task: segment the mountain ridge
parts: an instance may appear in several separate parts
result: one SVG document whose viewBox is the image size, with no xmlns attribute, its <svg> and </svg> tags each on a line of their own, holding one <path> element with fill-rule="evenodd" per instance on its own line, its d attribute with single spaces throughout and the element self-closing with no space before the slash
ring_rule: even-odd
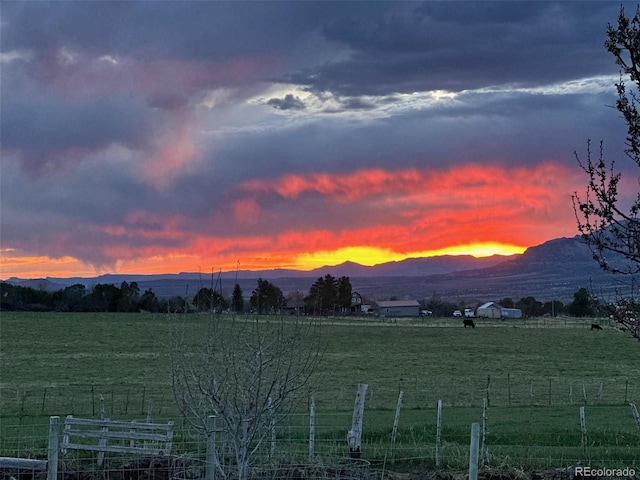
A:
<svg viewBox="0 0 640 480">
<path fill-rule="evenodd" d="M 335 277 L 346 276 L 350 278 L 354 290 L 373 300 L 396 298 L 424 299 L 436 295 L 454 300 L 496 301 L 506 297 L 517 298 L 532 296 L 539 300 L 557 299 L 563 301 L 571 301 L 574 293 L 581 287 L 589 288 L 601 296 L 610 296 L 629 287 L 628 278 L 606 274 L 593 259 L 589 247 L 579 236 L 557 238 L 529 248 L 521 254 L 475 258 L 469 255 L 409 258 L 399 261 L 386 262 L 375 266 L 365 266 L 349 260 L 338 265 L 320 267 L 309 271 L 278 269 L 255 271 L 244 270 L 208 273 L 196 272 L 183 272 L 176 274 L 126 275 L 108 274 L 92 277 L 49 277 L 42 279 L 21 279 L 13 277 L 5 280 L 12 284 L 57 291 L 78 282 L 89 288 L 99 283 L 137 282 L 141 291 L 151 288 L 160 297 L 193 295 L 202 287 L 219 288 L 228 295 L 237 281 L 245 294 L 252 291 L 258 278 L 268 280 L 277 285 L 285 294 L 295 291 L 307 292 L 318 277 L 329 274 Z"/>
<path fill-rule="evenodd" d="M 87 286 L 99 283 L 118 283 L 142 280 L 143 281 L 172 280 L 178 279 L 187 280 L 197 280 L 204 284 L 214 282 L 221 278 L 225 279 L 238 278 L 261 278 L 266 279 L 308 277 L 316 277 L 325 275 L 354 277 L 363 276 L 421 276 L 427 274 L 440 274 L 495 265 L 512 256 L 493 255 L 489 257 L 474 257 L 470 255 L 444 255 L 432 257 L 411 257 L 398 261 L 385 262 L 372 266 L 367 266 L 351 261 L 346 261 L 336 265 L 325 265 L 308 271 L 302 270 L 277 268 L 273 269 L 228 271 L 208 273 L 196 272 L 187 272 L 156 274 L 104 274 L 93 277 L 57 277 L 49 276 L 42 278 L 29 278 L 11 277 L 3 281 L 16 285 L 35 284 L 48 284 L 68 286 L 77 283 Z"/>
</svg>

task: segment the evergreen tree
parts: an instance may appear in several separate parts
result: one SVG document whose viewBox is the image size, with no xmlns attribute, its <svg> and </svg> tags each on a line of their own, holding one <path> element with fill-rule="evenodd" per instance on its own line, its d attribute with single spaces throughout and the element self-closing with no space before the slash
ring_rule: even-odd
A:
<svg viewBox="0 0 640 480">
<path fill-rule="evenodd" d="M 160 305 L 158 300 L 154 292 L 150 288 L 144 292 L 140 299 L 138 306 L 139 309 L 151 312 L 158 312 L 160 309 Z"/>
<path fill-rule="evenodd" d="M 267 281 L 259 277 L 257 287 L 252 293 L 250 300 L 250 305 L 253 311 L 259 314 L 279 313 L 286 304 L 286 300 L 283 293 L 278 287 Z"/>
<path fill-rule="evenodd" d="M 337 289 L 337 298 L 336 303 L 342 311 L 349 311 L 351 306 L 352 296 L 352 286 L 349 277 L 343 276 L 338 280 Z"/>
<path fill-rule="evenodd" d="M 244 311 L 244 304 L 243 293 L 241 287 L 236 283 L 232 294 L 231 309 L 235 312 L 240 313 Z"/>
<path fill-rule="evenodd" d="M 323 277 L 319 277 L 310 288 L 309 294 L 305 299 L 305 307 L 307 311 L 315 315 L 326 315 L 335 314 L 336 310 L 341 311 L 348 310 L 351 304 L 352 288 L 349 278 L 344 276 L 337 280 L 332 275 L 328 274 Z"/>
</svg>

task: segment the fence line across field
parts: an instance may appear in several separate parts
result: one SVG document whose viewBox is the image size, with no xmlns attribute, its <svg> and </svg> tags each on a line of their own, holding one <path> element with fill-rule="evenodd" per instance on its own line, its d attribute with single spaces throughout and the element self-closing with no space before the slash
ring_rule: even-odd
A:
<svg viewBox="0 0 640 480">
<path fill-rule="evenodd" d="M 63 449 L 76 448 L 100 452 L 148 454 L 170 454 L 173 437 L 173 422 L 159 427 L 166 435 L 133 432 L 136 428 L 145 429 L 155 425 L 143 422 L 78 419 L 68 415 L 63 432 Z M 429 456 L 438 467 L 446 459 L 456 455 L 460 457 L 462 453 L 450 453 L 453 447 L 464 443 L 464 433 L 455 437 L 449 435 L 447 449 L 442 449 L 442 416 L 443 408 L 442 401 L 438 402 L 436 431 L 432 440 L 419 445 L 396 445 L 398 426 L 402 421 L 402 392 L 398 399 L 392 430 L 391 441 L 366 441 L 365 404 L 367 386 L 363 384 L 359 386 L 353 413 L 351 429 L 342 441 L 343 448 L 349 447 L 349 455 L 353 460 L 377 451 L 398 461 Z M 482 440 L 480 452 L 480 465 L 489 464 L 488 449 L 492 449 L 493 457 L 498 459 L 505 449 L 518 450 L 518 445 L 502 445 L 487 434 L 487 421 L 492 417 L 494 407 L 489 408 L 489 392 L 488 383 L 482 411 L 478 411 L 478 418 L 482 416 Z M 570 458 L 584 462 L 597 457 L 597 450 L 587 451 L 590 440 L 586 428 L 588 407 L 581 406 L 575 424 L 576 433 L 580 432 L 580 440 L 574 445 L 562 445 L 562 450 Z M 303 426 L 281 425 L 280 429 L 290 436 L 284 438 L 273 436 L 267 457 L 271 458 L 275 454 L 276 442 L 283 444 L 285 451 L 293 453 L 296 445 L 303 446 L 305 435 L 295 434 L 295 427 L 303 431 Z M 58 416 L 50 417 L 46 468 L 50 474 L 52 469 L 57 469 L 60 433 L 58 427 Z M 205 452 L 205 465 L 212 465 L 211 455 L 218 448 L 224 449 L 224 436 L 219 438 L 220 445 L 216 445 L 216 430 L 211 416 Z M 41 460 L 1 457 L 0 467 L 13 468 L 19 465 L 27 469 L 45 469 Z M 308 461 L 313 458 L 318 445 L 333 448 L 333 455 L 340 453 L 339 441 L 325 439 L 326 445 L 315 435 L 308 435 Z M 98 445 L 78 445 L 69 441 L 74 425 L 86 425 L 94 429 L 87 432 L 78 431 L 77 436 L 87 438 L 98 439 Z M 197 452 L 202 452 L 202 439 L 195 438 L 191 444 L 183 440 L 189 436 L 182 431 L 183 441 L 182 452 L 186 452 L 193 446 Z M 636 404 L 631 402 L 627 422 L 640 430 Z M 309 414 L 308 430 L 317 432 L 317 416 L 314 399 Z M 166 441 L 164 448 L 147 449 L 147 445 L 133 445 L 137 439 L 144 442 Z M 521 445 L 527 452 L 527 458 L 547 453 L 531 453 L 535 450 L 545 452 L 544 445 L 529 446 Z M 128 446 L 108 445 L 109 439 L 119 439 L 129 442 Z M 349 428 L 345 415 L 335 415 L 342 427 Z M 596 429 L 590 429 L 590 435 L 597 434 Z M 498 434 L 498 438 L 506 438 L 508 434 Z M 512 435 L 519 438 L 521 433 Z"/>
<path fill-rule="evenodd" d="M 630 402 L 640 402 L 640 380 L 636 378 L 618 377 L 596 379 L 532 378 L 508 374 L 502 378 L 491 374 L 491 406 L 562 405 L 626 405 Z M 84 417 L 95 417 L 100 408 L 100 404 L 95 393 L 97 387 L 93 385 L 40 386 L 24 385 L 16 387 L 0 386 L 0 396 L 3 416 L 43 416 L 50 412 L 61 411 Z M 404 391 L 403 405 L 409 408 L 429 408 L 439 400 L 446 406 L 481 406 L 486 392 L 485 378 L 459 376 L 437 382 L 417 374 L 399 380 L 399 389 Z M 112 418 L 146 414 L 151 410 L 154 416 L 178 415 L 172 397 L 166 394 L 166 386 L 160 385 L 155 388 L 148 388 L 144 386 L 120 386 L 103 388 L 106 414 Z M 391 408 L 396 403 L 398 390 L 380 389 L 373 383 L 369 383 L 366 402 L 374 408 Z M 325 410 L 330 408 L 342 409 L 350 397 L 347 389 L 339 389 L 336 395 L 326 396 L 316 395 L 316 407 Z"/>
<path fill-rule="evenodd" d="M 117 421 L 113 422 L 109 420 L 77 419 L 69 416 L 65 419 L 63 443 L 61 449 L 59 439 L 59 416 L 51 416 L 50 420 L 48 454 L 47 461 L 22 458 L 0 457 L 0 468 L 23 470 L 47 470 L 47 480 L 57 480 L 60 453 L 66 453 L 68 449 L 137 454 L 142 455 L 170 455 L 173 432 L 173 423 L 169 421 L 168 425 Z M 207 423 L 207 442 L 205 466 L 205 480 L 215 480 L 217 465 L 216 424 L 214 416 L 209 416 Z M 477 480 L 478 470 L 478 454 L 479 424 L 473 423 L 471 431 L 471 445 L 469 457 L 469 480 Z M 366 385 L 361 385 L 357 394 L 352 429 L 361 423 L 360 415 L 363 409 L 362 394 L 366 389 Z M 134 444 L 136 440 L 148 440 L 165 441 L 165 452 Z M 71 443 L 68 438 L 77 436 L 81 438 L 99 439 L 98 444 Z M 131 446 L 108 445 L 109 438 L 131 441 Z M 162 430 L 166 434 L 139 433 L 138 429 L 148 431 Z M 74 430 L 74 426 L 90 427 L 86 430 Z M 354 451 L 351 447 L 351 459 L 359 459 L 359 455 L 354 455 Z M 402 394 L 400 395 L 396 419 L 397 423 Z M 353 446 L 351 439 L 348 443 Z"/>
<path fill-rule="evenodd" d="M 13 420 L 2 418 L 3 449 L 11 438 L 19 435 L 25 449 L 37 449 L 38 444 L 43 444 L 42 440 L 46 439 L 44 423 L 26 423 L 18 418 Z M 437 406 L 426 410 L 403 409 L 399 418 L 398 435 L 399 449 L 406 443 L 406 428 L 413 430 L 417 428 L 426 433 L 432 432 L 435 440 L 437 425 Z M 341 429 L 346 436 L 349 426 L 350 412 L 324 412 L 315 408 L 315 444 L 321 446 L 325 443 L 334 441 L 327 439 L 327 435 Z M 309 413 L 291 414 L 289 420 L 278 424 L 277 442 L 288 441 L 307 444 L 309 429 Z M 394 416 L 392 411 L 382 411 L 365 409 L 362 443 L 372 442 L 366 437 L 372 433 L 371 421 L 375 419 L 375 429 L 377 436 L 381 430 L 391 432 Z M 551 407 L 534 420 L 527 419 L 532 411 L 526 410 L 521 411 L 522 425 L 527 428 L 527 434 L 542 432 L 556 424 L 557 411 Z M 608 419 L 601 420 L 602 427 L 611 430 L 614 426 L 629 425 L 640 435 L 640 428 L 629 405 L 637 405 L 633 403 L 625 406 L 616 406 L 616 411 L 624 412 L 613 416 L 607 414 Z M 453 407 L 443 405 L 444 417 L 440 424 L 440 429 L 447 426 L 446 418 L 451 415 L 475 416 L 480 421 L 482 417 L 482 409 Z M 490 421 L 495 422 L 511 411 L 505 407 L 492 407 L 489 411 Z M 504 437 L 514 437 L 521 436 L 525 433 L 502 433 L 494 426 L 489 435 Z M 182 432 L 186 432 L 188 426 L 179 419 L 175 426 Z M 610 410 L 607 406 L 601 406 L 598 411 L 606 412 Z M 411 426 L 407 427 L 406 415 L 410 415 Z M 185 433 L 179 433 L 184 438 L 190 437 Z M 554 414 L 547 418 L 545 413 Z M 447 434 L 452 435 L 450 428 Z M 43 417 L 37 417 L 38 422 Z M 579 407 L 575 406 L 576 412 Z"/>
</svg>

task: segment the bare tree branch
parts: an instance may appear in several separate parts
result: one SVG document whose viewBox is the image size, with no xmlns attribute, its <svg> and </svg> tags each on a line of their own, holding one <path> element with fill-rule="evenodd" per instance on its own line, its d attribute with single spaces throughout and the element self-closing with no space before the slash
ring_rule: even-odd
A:
<svg viewBox="0 0 640 480">
<path fill-rule="evenodd" d="M 619 185 L 622 175 L 616 168 L 614 161 L 605 162 L 602 142 L 597 160 L 592 157 L 591 144 L 588 140 L 586 161 L 582 161 L 576 152 L 576 160 L 589 179 L 584 197 L 574 192 L 572 199 L 578 229 L 585 243 L 590 247 L 593 257 L 603 270 L 615 274 L 632 276 L 640 274 L 640 191 L 630 203 L 620 196 Z M 640 6 L 633 18 L 627 18 L 621 7 L 617 25 L 608 25 L 605 47 L 614 57 L 622 70 L 620 80 L 616 85 L 617 94 L 616 109 L 622 114 L 627 126 L 627 133 L 625 155 L 640 168 L 640 113 L 637 108 L 640 83 Z M 612 318 L 624 329 L 640 340 L 636 319 L 640 317 L 640 310 L 632 290 L 630 297 L 619 295 L 615 302 L 606 303 Z M 626 86 L 623 76 L 628 76 L 631 82 L 631 89 Z"/>
<path fill-rule="evenodd" d="M 239 317 L 228 317 L 212 314 L 207 335 L 193 330 L 198 326 L 184 322 L 182 331 L 175 335 L 171 351 L 172 367 L 172 385 L 177 405 L 191 426 L 202 433 L 206 432 L 206 421 L 209 414 L 221 418 L 223 434 L 234 451 L 235 465 L 226 468 L 225 475 L 247 480 L 251 457 L 259 452 L 264 440 L 270 432 L 272 422 L 278 423 L 290 412 L 295 400 L 310 393 L 311 383 L 321 358 L 323 341 L 318 324 L 297 319 L 286 322 L 283 318 Z M 225 469 L 217 457 L 216 464 Z"/>
</svg>

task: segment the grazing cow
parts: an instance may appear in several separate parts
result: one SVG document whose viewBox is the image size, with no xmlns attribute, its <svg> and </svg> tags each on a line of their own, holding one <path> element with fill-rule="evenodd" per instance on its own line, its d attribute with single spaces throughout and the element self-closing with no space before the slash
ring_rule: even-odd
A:
<svg viewBox="0 0 640 480">
<path fill-rule="evenodd" d="M 602 328 L 600 325 L 596 324 L 593 324 L 592 322 L 591 326 L 591 330 L 602 330 Z"/>
<path fill-rule="evenodd" d="M 475 328 L 475 324 L 473 320 L 471 319 L 465 319 L 464 318 L 463 323 L 465 329 L 468 327 Z"/>
</svg>

